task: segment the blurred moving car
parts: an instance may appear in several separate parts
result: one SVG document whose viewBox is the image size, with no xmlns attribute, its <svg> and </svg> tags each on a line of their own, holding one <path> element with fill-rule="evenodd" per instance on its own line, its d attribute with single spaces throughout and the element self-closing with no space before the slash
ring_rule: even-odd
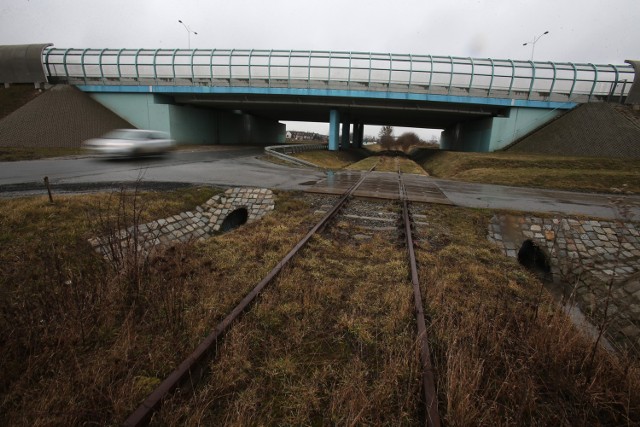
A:
<svg viewBox="0 0 640 427">
<path fill-rule="evenodd" d="M 167 133 L 158 131 L 134 129 L 118 129 L 109 132 L 101 137 L 88 140 L 82 143 L 82 147 L 89 152 L 109 156 L 128 156 L 132 157 L 139 156 L 164 154 L 170 151 L 175 145 L 175 141 L 171 139 Z"/>
</svg>

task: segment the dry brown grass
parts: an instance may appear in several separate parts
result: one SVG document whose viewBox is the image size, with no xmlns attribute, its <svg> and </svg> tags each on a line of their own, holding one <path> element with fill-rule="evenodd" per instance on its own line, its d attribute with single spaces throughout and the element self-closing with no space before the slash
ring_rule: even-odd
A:
<svg viewBox="0 0 640 427">
<path fill-rule="evenodd" d="M 419 165 L 412 160 L 403 157 L 395 156 L 376 155 L 369 157 L 346 168 L 350 170 L 368 170 L 375 165 L 375 171 L 384 172 L 400 172 L 409 174 L 428 175 Z"/>
<path fill-rule="evenodd" d="M 305 198 L 279 193 L 275 212 L 260 221 L 199 244 L 180 245 L 144 262 L 133 276 L 127 269 L 117 270 L 93 253 L 85 240 L 94 234 L 91 212 L 109 212 L 108 196 L 59 197 L 53 206 L 44 197 L 1 201 L 0 221 L 0 349 L 1 353 L 0 416 L 1 425 L 119 424 L 275 264 L 315 222 Z M 185 389 L 166 403 L 155 422 L 165 425 L 310 425 L 416 425 L 421 422 L 420 385 L 411 292 L 404 248 L 395 239 L 377 233 L 370 242 L 347 239 L 348 223 L 339 221 L 312 242 L 258 299 L 252 310 L 239 320 L 220 345 L 221 352 L 195 390 Z M 640 370 L 636 361 L 599 352 L 591 364 L 592 343 L 577 331 L 546 294 L 535 277 L 499 253 L 485 239 L 490 212 L 446 207 L 423 209 L 416 205 L 413 212 L 425 213 L 430 226 L 417 232 L 424 240 L 418 254 L 439 392 L 440 411 L 447 425 L 637 425 L 640 421 Z M 210 189 L 195 189 L 170 193 L 144 195 L 142 222 L 192 208 L 214 194 Z M 133 282 L 137 297 L 130 297 Z"/>
<path fill-rule="evenodd" d="M 551 299 L 538 280 L 510 259 L 504 257 L 486 241 L 487 213 L 456 208 L 438 207 L 426 211 L 430 227 L 422 232 L 428 241 L 418 252 L 419 261 L 423 266 L 421 280 L 431 324 L 430 329 L 438 382 L 441 412 L 447 425 L 637 425 L 640 420 L 640 366 L 636 360 L 599 351 L 593 365 L 588 358 L 594 344 L 577 330 Z"/>
<path fill-rule="evenodd" d="M 418 150 L 411 155 L 428 173 L 435 177 L 463 181 L 540 188 L 546 188 L 573 191 L 602 192 L 611 192 L 611 187 L 622 188 L 625 184 L 628 191 L 640 192 L 640 159 L 623 159 L 551 156 L 547 155 L 515 154 L 507 152 L 485 153 L 469 153 L 432 150 Z"/>
<path fill-rule="evenodd" d="M 57 197 L 55 205 L 49 205 L 44 198 L 4 200 L 0 215 L 2 251 L 0 255 L 1 288 L 0 321 L 3 383 L 0 392 L 0 425 L 43 425 L 113 424 L 122 421 L 140 402 L 195 346 L 198 342 L 244 295 L 306 230 L 304 214 L 288 220 L 291 211 L 300 209 L 300 204 L 283 195 L 275 213 L 262 221 L 213 239 L 204 245 L 183 244 L 160 253 L 153 259 L 142 258 L 133 274 L 131 268 L 115 269 L 91 251 L 85 238 L 93 236 L 91 214 L 100 209 L 109 212 L 108 196 Z M 213 194 L 209 189 L 166 194 L 143 194 L 142 199 L 147 205 L 143 217 L 164 217 L 201 203 Z"/>
<path fill-rule="evenodd" d="M 293 156 L 312 163 L 322 168 L 335 170 L 344 168 L 366 157 L 369 153 L 365 150 L 359 149 L 351 149 L 349 150 L 343 150 L 335 151 L 321 150 L 304 152 L 293 154 Z"/>
<path fill-rule="evenodd" d="M 27 147 L 0 147 L 0 161 L 11 161 L 34 160 L 38 159 L 76 155 L 82 154 L 84 152 L 79 148 L 63 148 L 57 147 L 49 148 Z"/>
<path fill-rule="evenodd" d="M 175 398 L 163 407 L 157 423 L 171 425 L 195 424 L 214 425 L 419 425 L 419 384 L 411 294 L 404 250 L 380 236 L 364 244 L 346 240 L 341 232 L 347 223 L 339 223 L 331 229 L 331 234 L 315 238 L 304 252 L 282 275 L 277 284 L 266 291 L 252 310 L 235 326 L 223 343 L 220 358 L 210 365 L 211 375 L 195 393 Z"/>
</svg>

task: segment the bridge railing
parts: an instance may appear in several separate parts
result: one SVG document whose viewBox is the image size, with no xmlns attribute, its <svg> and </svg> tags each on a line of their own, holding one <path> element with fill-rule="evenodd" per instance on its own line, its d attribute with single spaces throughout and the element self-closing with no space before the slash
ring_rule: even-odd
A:
<svg viewBox="0 0 640 427">
<path fill-rule="evenodd" d="M 290 155 L 293 154 L 310 151 L 320 151 L 329 149 L 327 144 L 292 144 L 288 145 L 267 146 L 264 150 L 266 154 L 290 162 L 302 165 L 314 167 L 319 167 L 311 162 L 309 162 Z"/>
<path fill-rule="evenodd" d="M 386 91 L 540 100 L 581 102 L 596 99 L 621 99 L 626 96 L 634 79 L 634 69 L 629 65 L 605 65 L 423 55 L 408 55 L 356 52 L 279 50 L 167 49 L 66 49 L 50 48 L 43 52 L 43 62 L 50 79 L 74 84 L 131 85 L 187 85 L 245 87 L 291 88 Z"/>
</svg>

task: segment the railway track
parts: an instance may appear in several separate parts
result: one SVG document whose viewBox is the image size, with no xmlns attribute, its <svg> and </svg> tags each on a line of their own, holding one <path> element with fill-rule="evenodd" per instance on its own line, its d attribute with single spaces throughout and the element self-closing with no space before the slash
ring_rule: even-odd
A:
<svg viewBox="0 0 640 427">
<path fill-rule="evenodd" d="M 314 236 L 320 234 L 332 222 L 339 221 L 366 223 L 365 228 L 375 232 L 394 230 L 393 224 L 399 222 L 401 226 L 401 235 L 404 237 L 413 290 L 415 319 L 417 333 L 416 342 L 420 352 L 420 369 L 424 425 L 431 427 L 438 427 L 440 423 L 438 410 L 434 371 L 432 366 L 421 292 L 418 279 L 418 269 L 414 252 L 413 223 L 402 173 L 398 170 L 398 198 L 401 206 L 400 212 L 394 220 L 391 215 L 364 216 L 361 212 L 368 212 L 367 206 L 358 206 L 356 202 L 353 209 L 349 209 L 349 203 L 355 193 L 365 180 L 368 174 L 374 170 L 375 166 L 362 175 L 358 181 L 342 194 L 337 202 L 318 212 L 322 217 L 310 230 L 213 330 L 198 346 L 144 401 L 124 422 L 124 426 L 139 426 L 148 424 L 153 415 L 178 387 L 193 380 L 202 370 L 202 366 L 211 358 L 217 356 L 220 340 L 227 334 L 239 317 L 249 309 L 256 298 L 281 272 L 308 243 Z M 367 235 L 355 235 L 356 239 L 366 239 Z M 361 201 L 360 205 L 373 202 Z"/>
</svg>

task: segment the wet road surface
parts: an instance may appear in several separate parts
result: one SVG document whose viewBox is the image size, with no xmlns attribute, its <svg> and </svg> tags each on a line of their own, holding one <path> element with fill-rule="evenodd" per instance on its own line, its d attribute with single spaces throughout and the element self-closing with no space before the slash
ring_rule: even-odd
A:
<svg viewBox="0 0 640 427">
<path fill-rule="evenodd" d="M 17 188 L 24 186 L 43 189 L 41 185 L 44 176 L 48 176 L 52 186 L 109 183 L 134 182 L 140 178 L 143 182 L 189 184 L 206 184 L 220 186 L 249 186 L 288 190 L 305 190 L 328 177 L 327 173 L 317 170 L 279 165 L 261 159 L 264 150 L 260 147 L 216 147 L 210 150 L 180 151 L 164 157 L 113 160 L 85 157 L 14 162 L 0 162 L 0 195 L 7 196 Z M 612 203 L 611 195 L 594 194 L 467 183 L 416 176 L 417 181 L 424 181 L 424 185 L 435 186 L 455 205 L 478 208 L 507 209 L 529 212 L 547 212 L 613 219 L 623 219 L 620 208 Z M 626 196 L 623 204 L 631 205 L 632 220 L 640 220 L 640 196 Z M 331 173 L 332 181 L 339 182 L 334 177 L 342 172 Z"/>
</svg>

